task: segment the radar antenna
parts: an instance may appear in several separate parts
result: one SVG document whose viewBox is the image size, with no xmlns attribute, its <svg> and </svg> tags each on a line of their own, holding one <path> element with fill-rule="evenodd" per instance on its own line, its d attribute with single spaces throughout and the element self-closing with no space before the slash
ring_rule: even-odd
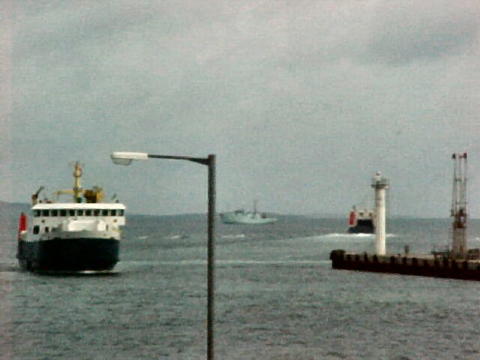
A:
<svg viewBox="0 0 480 360">
<path fill-rule="evenodd" d="M 32 205 L 33 205 L 37 204 L 38 200 L 38 197 L 40 193 L 44 188 L 44 186 L 40 186 L 40 187 L 34 194 L 33 193 L 31 197 L 32 201 Z"/>
</svg>

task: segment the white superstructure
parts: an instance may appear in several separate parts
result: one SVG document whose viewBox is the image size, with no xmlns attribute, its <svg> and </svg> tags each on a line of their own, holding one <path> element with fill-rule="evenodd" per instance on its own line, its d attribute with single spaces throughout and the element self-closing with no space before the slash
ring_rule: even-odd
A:
<svg viewBox="0 0 480 360">
<path fill-rule="evenodd" d="M 24 239 L 27 241 L 34 241 L 45 240 L 55 238 L 63 238 L 86 237 L 120 239 L 120 226 L 125 226 L 125 205 L 118 203 L 38 203 L 32 207 L 31 211 L 32 221 L 30 235 Z"/>
</svg>

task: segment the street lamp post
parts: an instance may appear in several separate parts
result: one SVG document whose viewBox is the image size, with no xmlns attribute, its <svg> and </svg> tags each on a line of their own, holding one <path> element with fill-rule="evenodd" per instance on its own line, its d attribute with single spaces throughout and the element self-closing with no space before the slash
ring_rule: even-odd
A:
<svg viewBox="0 0 480 360">
<path fill-rule="evenodd" d="M 150 158 L 176 160 L 184 160 L 193 162 L 208 166 L 208 234 L 207 257 L 207 360 L 214 360 L 214 303 L 215 281 L 215 241 L 214 237 L 215 229 L 215 166 L 215 155 L 211 154 L 206 158 L 202 158 L 183 156 L 155 155 L 146 153 L 128 152 L 112 152 L 111 157 L 112 161 L 118 165 L 129 165 L 134 160 L 146 160 Z"/>
</svg>

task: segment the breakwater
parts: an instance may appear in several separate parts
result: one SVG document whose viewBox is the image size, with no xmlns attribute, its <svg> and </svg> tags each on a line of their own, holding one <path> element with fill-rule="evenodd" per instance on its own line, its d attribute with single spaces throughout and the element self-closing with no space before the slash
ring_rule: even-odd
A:
<svg viewBox="0 0 480 360">
<path fill-rule="evenodd" d="M 445 278 L 449 278 L 480 281 L 480 260 L 462 260 L 451 259 L 447 257 L 431 255 L 403 255 L 399 254 L 379 255 L 364 253 L 349 253 L 344 250 L 333 250 L 330 254 L 330 259 L 332 262 L 332 268 L 338 269 L 387 273 Z"/>
</svg>

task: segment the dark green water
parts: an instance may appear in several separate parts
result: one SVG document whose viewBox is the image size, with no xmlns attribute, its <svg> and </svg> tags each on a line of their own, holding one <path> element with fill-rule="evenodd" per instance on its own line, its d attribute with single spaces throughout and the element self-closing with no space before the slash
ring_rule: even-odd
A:
<svg viewBox="0 0 480 360">
<path fill-rule="evenodd" d="M 372 251 L 373 236 L 345 235 L 346 219 L 314 219 L 286 216 L 272 226 L 229 226 L 218 224 L 217 233 L 215 350 L 218 359 L 480 359 L 480 320 L 478 316 L 480 283 L 475 282 L 331 270 L 328 258 L 330 251 L 339 248 L 358 251 Z M 141 217 L 131 216 L 125 229 L 121 252 L 122 261 L 116 266 L 116 275 L 68 277 L 41 276 L 19 271 L 15 259 L 16 214 L 1 221 L 0 248 L 0 298 L 2 309 L 0 316 L 0 359 L 129 359 L 205 359 L 206 348 L 206 216 Z M 444 246 L 449 238 L 449 220 L 397 220 L 389 222 L 387 248 L 390 252 L 402 252 L 405 244 L 410 245 L 411 252 L 428 252 L 435 246 Z M 473 220 L 470 224 L 470 247 L 480 247 L 480 223 Z"/>
</svg>

